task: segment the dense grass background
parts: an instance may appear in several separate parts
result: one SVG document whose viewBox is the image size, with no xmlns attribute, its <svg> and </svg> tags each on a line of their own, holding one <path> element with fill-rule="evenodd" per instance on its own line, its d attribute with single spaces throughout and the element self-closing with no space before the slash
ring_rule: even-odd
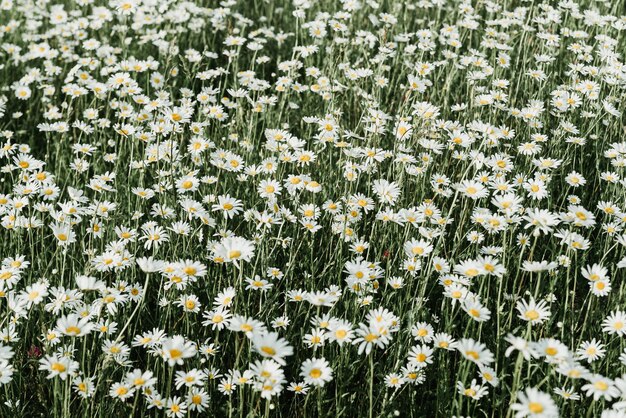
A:
<svg viewBox="0 0 626 418">
<path fill-rule="evenodd" d="M 622 273 L 616 266 L 626 252 L 604 225 L 611 219 L 621 228 L 623 215 L 610 217 L 597 208 L 598 201 L 610 201 L 623 210 L 625 185 L 601 180 L 607 170 L 623 176 L 623 166 L 605 154 L 613 143 L 624 142 L 624 118 L 605 111 L 604 99 L 623 112 L 625 31 L 607 23 L 593 25 L 594 13 L 624 22 L 625 2 L 578 2 L 580 14 L 551 3 L 529 2 L 364 2 L 345 19 L 336 16 L 347 3 L 328 1 L 312 2 L 299 20 L 292 14 L 298 5 L 283 1 L 181 2 L 144 3 L 132 16 L 116 15 L 115 6 L 98 0 L 90 4 L 17 1 L 0 13 L 0 79 L 6 102 L 0 125 L 8 144 L 26 144 L 60 191 L 49 210 L 70 201 L 69 188 L 82 189 L 88 200 L 81 207 L 108 200 L 118 206 L 106 219 L 87 214 L 75 219 L 76 242 L 64 249 L 50 229 L 54 213 L 39 211 L 42 197 L 36 193 L 19 213 L 10 204 L 3 205 L 3 215 L 40 219 L 42 227 L 27 228 L 5 223 L 0 230 L 2 257 L 24 255 L 31 264 L 12 289 L 5 289 L 2 327 L 15 323 L 15 335 L 5 343 L 13 348 L 13 380 L 3 386 L 2 416 L 161 416 L 164 411 L 148 410 L 143 395 L 122 402 L 108 397 L 109 387 L 135 368 L 153 371 L 162 397 L 186 395 L 172 384 L 173 371 L 197 368 L 244 370 L 259 357 L 243 334 L 202 326 L 202 313 L 185 313 L 173 303 L 182 295 L 195 294 L 207 311 L 220 291 L 232 285 L 237 291 L 233 313 L 252 317 L 268 325 L 278 316 L 288 316 L 291 325 L 278 332 L 295 348 L 284 369 L 288 382 L 297 381 L 301 363 L 311 357 L 325 357 L 333 369 L 333 381 L 300 397 L 286 390 L 268 402 L 249 386 L 238 386 L 230 397 L 218 392 L 219 377 L 204 385 L 210 397 L 207 416 L 389 416 L 507 416 L 519 390 L 533 386 L 553 396 L 563 416 L 597 416 L 612 403 L 583 396 L 579 402 L 559 399 L 552 389 L 566 385 L 580 390 L 582 382 L 564 377 L 541 359 L 526 361 L 516 353 L 505 357 L 509 332 L 531 341 L 556 337 L 574 353 L 581 343 L 595 338 L 606 344 L 606 357 L 585 366 L 591 371 L 615 379 L 625 371 L 619 358 L 625 347 L 622 338 L 601 333 L 603 319 L 626 303 Z M 42 338 L 71 307 L 54 314 L 43 309 L 46 301 L 17 315 L 10 298 L 44 277 L 55 287 L 75 288 L 78 275 L 95 276 L 112 288 L 147 284 L 141 300 L 120 304 L 116 313 L 97 312 L 92 320 L 109 319 L 118 323 L 117 333 L 106 337 L 95 331 L 84 337 L 64 337 L 53 347 Z M 179 131 L 155 135 L 150 143 L 118 133 L 120 123 L 147 133 L 158 128 L 138 119 L 143 107 L 119 88 L 97 96 L 91 90 L 72 98 L 62 90 L 70 84 L 89 86 L 77 73 L 85 70 L 88 79 L 106 83 L 125 60 L 152 60 L 159 65 L 151 71 L 127 72 L 150 100 L 159 94 L 149 80 L 158 69 L 172 105 L 153 112 L 153 119 L 163 117 L 187 95 L 193 99 L 206 88 L 217 105 L 224 96 L 237 104 L 223 121 L 211 119 L 196 101 L 190 121 L 206 124 L 194 134 L 189 123 L 174 123 Z M 455 351 L 436 350 L 421 385 L 405 384 L 398 390 L 384 386 L 385 375 L 401 370 L 413 345 L 412 325 L 424 321 L 456 338 L 482 341 L 493 353 L 500 384 L 478 401 L 456 392 L 457 382 L 480 381 L 477 366 Z M 142 240 L 124 246 L 132 257 L 152 256 L 165 261 L 196 260 L 207 265 L 207 275 L 183 290 L 165 289 L 162 274 L 146 274 L 133 262 L 120 271 L 96 272 L 90 261 L 117 240 L 116 225 L 138 229 L 151 219 L 166 227 L 179 220 L 190 222 L 189 236 L 174 235 L 158 249 L 145 249 Z M 450 185 L 497 173 L 478 161 L 505 153 L 511 156 L 512 170 L 503 175 L 510 183 L 532 179 L 539 171 L 531 160 L 542 157 L 563 161 L 546 179 L 548 196 L 534 201 L 521 186 L 514 192 L 523 199 L 522 207 L 503 230 L 490 235 L 471 215 L 478 207 L 497 212 L 489 197 L 472 201 Z M 362 256 L 384 269 L 368 306 L 346 286 L 345 264 L 357 257 L 341 234 L 333 232 L 334 215 L 322 209 L 318 222 L 323 228 L 313 235 L 285 216 L 287 209 L 301 220 L 300 205 L 345 200 L 358 192 L 372 198 L 376 207 L 370 211 L 355 209 L 359 219 L 348 222 L 355 235 L 371 244 Z M 312 350 L 302 343 L 316 315 L 328 314 L 358 325 L 372 308 L 385 307 L 399 317 L 400 329 L 386 348 L 359 355 L 356 346 L 329 343 Z M 468 287 L 492 313 L 488 322 L 478 322 L 447 297 L 430 260 L 437 255 L 453 264 L 479 257 L 486 246 L 502 247 L 497 257 L 506 270 L 502 277 L 476 276 Z M 401 192 L 392 209 L 412 208 L 430 201 L 450 223 L 446 226 L 423 223 L 434 249 L 415 276 L 402 270 L 405 241 L 422 238 L 418 227 L 376 219 L 384 208 L 371 190 L 378 178 L 397 183 Z M 173 369 L 161 358 L 133 346 L 128 359 L 132 366 L 122 366 L 101 351 L 105 338 L 131 343 L 135 336 L 155 328 L 200 343 L 210 339 L 220 350 L 203 363 L 198 356 Z M 592 241 L 589 249 L 577 251 L 562 245 L 554 232 L 533 237 L 521 219 L 527 207 L 566 213 L 573 194 L 598 220 L 589 229 L 562 224 L 557 228 L 574 230 Z M 84 376 L 96 376 L 96 393 L 89 399 L 78 398 L 69 380 L 47 379 L 38 360 L 61 347 L 72 350 Z M 227 232 L 255 241 L 255 258 L 239 266 L 211 262 L 209 244 Z M 280 161 L 281 153 L 267 149 L 267 129 L 283 129 L 301 140 L 317 157 L 309 166 Z M 284 223 L 262 228 L 240 214 L 231 220 L 210 211 L 214 199 L 222 194 L 242 199 L 244 207 L 285 219 Z M 256 193 L 260 180 L 275 179 L 282 184 L 289 175 L 308 175 L 323 186 L 319 193 L 300 191 L 291 197 L 285 189 L 274 203 Z M 275 173 L 243 176 L 211 163 L 215 148 L 238 154 L 249 168 L 275 157 Z M 554 90 L 573 91 L 580 80 L 598 81 L 598 99 L 583 97 L 579 107 L 560 113 L 550 102 Z M 320 291 L 336 285 L 344 294 L 331 308 L 287 301 L 289 290 Z M 606 298 L 592 295 L 580 269 L 596 262 L 609 268 L 613 290 Z M 549 300 L 550 320 L 532 327 L 517 316 L 516 302 L 530 297 Z M 24 171 L 15 166 L 16 151 L 5 157 L 0 192 L 18 197 Z M 85 121 L 96 128 L 90 134 L 71 127 L 65 132 L 41 132 L 51 105 L 59 108 L 59 122 Z M 146 149 L 167 139 L 178 145 L 180 159 L 144 164 Z M 245 290 L 242 278 L 264 276 L 271 266 L 284 273 L 268 292 Z M 548 273 L 522 271 L 524 261 L 556 261 L 559 256 L 568 256 L 572 263 Z M 71 168 L 75 144 L 90 144 L 95 148 L 83 173 Z M 180 204 L 186 197 L 203 203 L 211 220 L 189 219 Z M 453 123 L 477 140 L 467 149 L 450 144 L 447 131 Z M 307 122 L 307 117 L 328 117 L 338 134 L 333 143 L 316 140 L 325 125 Z M 201 182 L 196 192 L 178 193 L 173 184 L 194 169 Z M 547 135 L 537 156 L 522 155 L 518 147 L 537 134 Z M 114 174 L 113 191 L 98 192 L 86 186 L 96 175 Z M 510 110 L 523 110 L 535 99 L 545 108 L 536 118 L 515 117 Z M 195 159 L 186 149 L 197 135 L 207 139 L 212 145 Z M 412 131 L 400 140 L 394 133 L 396 119 L 412 117 Z M 381 132 L 368 131 L 375 108 L 390 118 Z M 438 107 L 439 116 L 421 119 L 414 111 L 421 101 Z M 280 76 L 310 87 L 306 92 L 275 88 Z M 89 17 L 99 6 L 112 10 L 111 19 L 99 26 Z M 256 90 L 241 80 L 243 70 L 272 85 Z M 563 34 L 584 30 L 584 40 L 564 36 L 552 47 L 543 34 Z M 44 43 L 59 54 L 48 60 L 27 52 Z M 449 192 L 437 193 L 430 181 L 438 174 L 450 179 Z M 313 20 L 325 21 L 326 36 L 313 38 L 307 28 Z M 407 89 L 410 75 L 430 84 L 423 93 Z M 162 189 L 146 201 L 131 192 L 134 187 Z M 481 106 L 479 94 L 505 94 L 507 99 Z M 576 189 L 564 179 L 574 170 L 588 181 Z M 614 60 L 603 59 L 599 52 L 609 43 L 602 35 L 613 39 Z M 28 84 L 33 94 L 25 101 L 15 96 L 17 84 Z M 151 213 L 154 202 L 174 210 L 166 219 Z M 431 32 L 432 48 L 413 35 L 406 42 L 401 35 Z M 458 35 L 458 47 L 447 44 L 441 34 L 448 28 Z M 208 54 L 198 63 L 184 57 L 189 48 Z M 495 127 L 516 132 L 512 139 L 494 139 Z M 84 110 L 97 108 L 102 124 L 84 119 Z M 228 36 L 246 37 L 246 46 L 225 46 Z M 485 236 L 482 244 L 467 242 L 469 231 L 481 231 Z M 570 48 L 576 42 L 590 46 L 588 59 Z M 395 291 L 387 283 L 394 276 L 404 277 L 404 287 Z M 83 301 L 89 305 L 103 296 L 97 292 L 84 292 Z M 348 70 L 367 69 L 371 74 L 353 81 Z M 65 22 L 52 24 L 60 6 L 68 13 Z M 369 149 L 381 150 L 383 161 L 367 160 Z M 297 48 L 312 45 L 319 50 L 305 58 Z M 95 237 L 88 229 L 97 218 L 103 233 Z M 543 69 L 546 80 L 533 80 L 528 71 Z M 91 51 L 85 47 L 87 39 L 98 40 L 102 46 Z M 395 160 L 402 153 L 416 158 L 409 165 Z M 208 80 L 198 79 L 199 72 L 221 70 Z M 508 68 L 498 62 L 501 51 L 511 56 Z M 346 179 L 346 166 L 356 165 L 353 182 Z M 346 25 L 345 33 L 331 29 L 334 19 Z M 571 135 L 586 139 L 582 146 L 566 141 Z M 396 24 L 383 24 L 384 12 L 398 19 Z M 578 128 L 576 135 L 564 131 L 563 121 Z M 157 21 L 137 27 L 141 15 Z M 526 233 L 530 245 L 520 246 L 519 233 Z M 508 80 L 506 88 L 493 87 L 493 80 Z M 440 151 L 427 148 L 426 138 L 440 145 Z M 313 66 L 319 73 L 326 80 L 305 74 Z M 254 40 L 263 46 L 257 52 L 246 47 Z M 615 84 L 606 81 L 609 69 L 615 71 Z M 389 83 L 381 89 L 375 77 L 385 77 Z M 456 112 L 451 106 L 463 103 L 468 107 Z M 536 55 L 544 55 L 552 61 L 539 63 Z M 285 69 L 286 61 L 297 63 L 297 68 Z M 232 94 L 242 87 L 245 99 Z"/>
</svg>

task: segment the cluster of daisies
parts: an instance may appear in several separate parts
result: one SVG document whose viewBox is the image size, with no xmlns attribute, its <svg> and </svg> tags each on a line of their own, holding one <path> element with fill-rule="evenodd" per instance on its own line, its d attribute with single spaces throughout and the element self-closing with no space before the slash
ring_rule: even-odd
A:
<svg viewBox="0 0 626 418">
<path fill-rule="evenodd" d="M 1 0 L 0 9 L 0 416 L 337 416 L 491 416 L 524 417 L 593 416 L 626 418 L 626 132 L 623 113 L 626 100 L 626 3 L 622 0 L 499 1 L 437 0 L 293 0 L 200 2 L 167 0 Z"/>
</svg>

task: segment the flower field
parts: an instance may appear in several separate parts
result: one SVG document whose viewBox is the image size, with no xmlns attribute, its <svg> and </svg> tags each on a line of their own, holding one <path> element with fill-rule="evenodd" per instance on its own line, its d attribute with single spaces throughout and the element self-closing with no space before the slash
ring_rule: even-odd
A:
<svg viewBox="0 0 626 418">
<path fill-rule="evenodd" d="M 473 417 L 626 417 L 626 9 L 625 0 L 194 0 L 0 0 L 0 417 Z"/>
</svg>

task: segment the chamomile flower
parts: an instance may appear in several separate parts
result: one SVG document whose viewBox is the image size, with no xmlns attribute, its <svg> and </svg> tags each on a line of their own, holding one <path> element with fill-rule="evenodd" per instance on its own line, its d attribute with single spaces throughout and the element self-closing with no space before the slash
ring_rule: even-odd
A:
<svg viewBox="0 0 626 418">
<path fill-rule="evenodd" d="M 312 358 L 302 363 L 300 370 L 300 374 L 306 383 L 316 386 L 324 386 L 328 382 L 332 380 L 333 376 L 332 370 L 329 366 L 329 363 L 323 358 L 318 359 Z"/>
<path fill-rule="evenodd" d="M 542 417 L 546 418 L 559 416 L 559 411 L 557 405 L 549 395 L 534 388 L 528 388 L 524 391 L 517 394 L 518 402 L 511 406 L 511 410 L 515 411 L 515 418 L 532 417 Z"/>
</svg>

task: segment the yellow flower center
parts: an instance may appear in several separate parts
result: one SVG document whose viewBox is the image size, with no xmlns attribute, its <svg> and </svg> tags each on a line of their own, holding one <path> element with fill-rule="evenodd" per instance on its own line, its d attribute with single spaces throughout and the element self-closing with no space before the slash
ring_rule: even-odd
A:
<svg viewBox="0 0 626 418">
<path fill-rule="evenodd" d="M 51 367 L 52 370 L 57 372 L 62 373 L 66 371 L 66 367 L 64 364 L 57 362 L 56 362 L 52 364 Z"/>
<path fill-rule="evenodd" d="M 535 310 L 530 310 L 525 313 L 525 317 L 529 320 L 534 321 L 532 320 L 537 320 L 539 317 L 539 313 Z"/>
<path fill-rule="evenodd" d="M 66 328 L 66 333 L 69 334 L 76 335 L 80 333 L 81 331 L 79 327 L 75 326 L 70 326 Z"/>
<path fill-rule="evenodd" d="M 264 353 L 270 356 L 272 356 L 276 355 L 276 351 L 273 347 L 267 346 L 263 346 L 260 350 Z"/>
</svg>

